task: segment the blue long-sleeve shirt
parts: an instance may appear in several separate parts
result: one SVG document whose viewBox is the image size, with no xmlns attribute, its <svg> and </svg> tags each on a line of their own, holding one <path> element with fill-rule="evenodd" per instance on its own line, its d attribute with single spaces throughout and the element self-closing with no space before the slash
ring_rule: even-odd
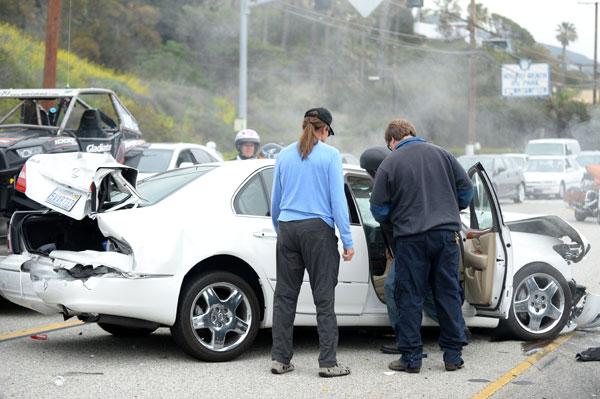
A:
<svg viewBox="0 0 600 399">
<path fill-rule="evenodd" d="M 271 203 L 271 215 L 274 227 L 278 231 L 279 221 L 286 221 L 303 220 L 313 218 L 320 218 L 331 227 L 337 226 L 344 248 L 353 248 L 352 234 L 350 229 L 349 212 L 344 190 L 344 183 L 341 156 L 338 150 L 322 142 L 318 142 L 304 161 L 302 159 L 296 142 L 283 149 L 278 155 L 275 167 Z"/>
</svg>

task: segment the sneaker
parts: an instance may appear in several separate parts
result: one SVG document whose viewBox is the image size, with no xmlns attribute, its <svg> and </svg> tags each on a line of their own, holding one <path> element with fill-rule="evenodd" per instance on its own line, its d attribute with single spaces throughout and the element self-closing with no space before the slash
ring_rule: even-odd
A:
<svg viewBox="0 0 600 399">
<path fill-rule="evenodd" d="M 463 368 L 464 366 L 464 361 L 461 359 L 459 363 L 451 363 L 445 362 L 445 370 L 448 371 L 455 371 Z"/>
<path fill-rule="evenodd" d="M 421 366 L 415 367 L 408 367 L 402 360 L 398 359 L 393 361 L 388 365 L 389 369 L 396 371 L 398 371 L 410 373 L 419 373 L 421 368 Z"/>
<path fill-rule="evenodd" d="M 345 376 L 350 374 L 350 368 L 345 366 L 342 366 L 338 364 L 335 365 L 331 367 L 322 367 L 319 369 L 319 373 L 318 373 L 320 377 L 328 378 L 333 377 Z"/>
<path fill-rule="evenodd" d="M 277 361 L 273 361 L 272 364 L 271 368 L 271 372 L 274 374 L 282 374 L 293 371 L 295 367 L 292 363 L 286 364 Z"/>
</svg>

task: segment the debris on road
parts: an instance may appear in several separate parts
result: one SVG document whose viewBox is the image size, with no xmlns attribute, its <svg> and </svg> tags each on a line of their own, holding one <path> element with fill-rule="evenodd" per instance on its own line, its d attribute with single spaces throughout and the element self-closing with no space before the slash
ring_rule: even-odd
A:
<svg viewBox="0 0 600 399">
<path fill-rule="evenodd" d="M 36 335 L 31 335 L 30 338 L 34 340 L 40 340 L 44 341 L 48 340 L 48 335 L 46 334 L 38 334 Z"/>
<path fill-rule="evenodd" d="M 600 347 L 591 347 L 581 352 L 576 354 L 576 360 L 579 361 L 585 362 L 586 361 L 600 361 Z"/>
<path fill-rule="evenodd" d="M 62 376 L 56 376 L 52 381 L 54 385 L 59 386 L 63 386 L 65 381 L 65 378 Z"/>
</svg>

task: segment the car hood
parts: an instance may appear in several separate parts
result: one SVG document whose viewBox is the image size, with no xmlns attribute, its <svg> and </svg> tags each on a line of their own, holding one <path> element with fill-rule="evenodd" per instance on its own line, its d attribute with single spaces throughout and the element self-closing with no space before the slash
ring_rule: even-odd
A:
<svg viewBox="0 0 600 399">
<path fill-rule="evenodd" d="M 25 164 L 25 173 L 21 173 L 18 180 L 24 177 L 26 184 L 25 195 L 42 205 L 72 218 L 80 220 L 102 209 L 105 202 L 111 199 L 111 195 L 105 195 L 104 191 L 109 190 L 112 194 L 120 192 L 128 195 L 127 203 L 138 202 L 141 198 L 135 188 L 137 173 L 135 169 L 116 162 L 110 154 L 87 153 L 78 152 L 61 154 L 43 154 L 32 157 Z"/>
<path fill-rule="evenodd" d="M 542 215 L 538 216 L 526 215 L 515 213 L 504 213 L 503 217 L 510 231 L 543 235 L 553 237 L 563 242 L 553 248 L 562 255 L 567 261 L 579 262 L 590 250 L 591 246 L 585 237 L 580 233 L 571 225 L 558 216 L 550 215 Z"/>
</svg>

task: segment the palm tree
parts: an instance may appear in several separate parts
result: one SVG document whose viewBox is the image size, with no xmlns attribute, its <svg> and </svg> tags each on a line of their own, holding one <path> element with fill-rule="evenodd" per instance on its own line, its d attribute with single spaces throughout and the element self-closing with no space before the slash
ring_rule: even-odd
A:
<svg viewBox="0 0 600 399">
<path fill-rule="evenodd" d="M 558 25 L 556 30 L 557 34 L 556 39 L 561 43 L 562 47 L 563 78 L 563 85 L 566 80 L 566 47 L 572 42 L 576 41 L 578 38 L 575 26 L 573 23 L 567 22 L 563 22 Z"/>
</svg>

